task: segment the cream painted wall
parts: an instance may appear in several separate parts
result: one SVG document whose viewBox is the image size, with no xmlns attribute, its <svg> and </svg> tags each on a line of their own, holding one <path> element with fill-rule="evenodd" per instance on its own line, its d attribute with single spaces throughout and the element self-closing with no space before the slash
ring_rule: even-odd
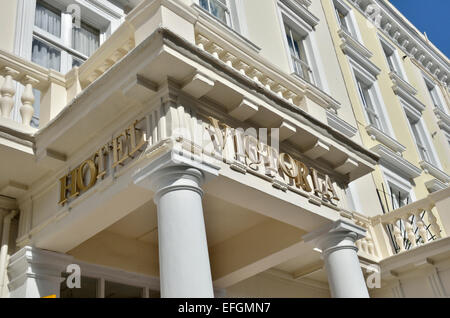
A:
<svg viewBox="0 0 450 318">
<path fill-rule="evenodd" d="M 330 297 L 328 289 L 324 289 L 285 279 L 264 272 L 247 279 L 226 289 L 226 297 L 241 297 L 264 298 L 321 298 Z"/>
<path fill-rule="evenodd" d="M 329 94 L 341 103 L 341 107 L 338 111 L 338 116 L 354 127 L 358 127 L 353 110 L 352 103 L 347 92 L 345 84 L 346 79 L 343 76 L 341 66 L 337 57 L 337 53 L 336 51 L 341 49 L 335 46 L 331 34 L 338 31 L 337 19 L 329 13 L 333 12 L 331 7 L 332 5 L 331 0 L 324 0 L 320 1 L 312 1 L 310 9 L 320 20 L 319 24 L 316 27 L 316 40 L 321 59 L 320 63 L 324 64 L 326 80 L 329 88 Z M 358 132 L 353 139 L 359 143 L 361 143 L 361 138 Z"/>
<path fill-rule="evenodd" d="M 15 28 L 16 18 L 17 4 L 17 0 L 0 0 L 0 39 L 1 37 L 0 45 L 0 49 L 7 51 L 12 53 L 14 48 Z"/>
<path fill-rule="evenodd" d="M 250 41 L 251 41 L 261 48 L 260 55 L 267 59 L 271 63 L 277 66 L 286 73 L 291 73 L 287 54 L 284 47 L 284 41 L 280 23 L 279 20 L 278 9 L 276 4 L 277 0 L 246 0 L 242 2 L 244 4 L 249 35 L 248 36 Z"/>
</svg>

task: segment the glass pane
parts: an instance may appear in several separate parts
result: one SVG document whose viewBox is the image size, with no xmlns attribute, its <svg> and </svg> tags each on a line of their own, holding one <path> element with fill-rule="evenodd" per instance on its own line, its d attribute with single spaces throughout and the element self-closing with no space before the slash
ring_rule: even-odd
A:
<svg viewBox="0 0 450 318">
<path fill-rule="evenodd" d="M 78 67 L 82 66 L 80 65 L 83 64 L 83 61 L 82 61 L 78 59 L 73 56 L 72 57 L 72 68 L 76 66 Z"/>
<path fill-rule="evenodd" d="M 35 21 L 35 25 L 40 28 L 58 37 L 62 36 L 61 35 L 61 12 L 58 10 L 51 7 L 47 4 L 41 1 L 36 2 Z"/>
<path fill-rule="evenodd" d="M 105 281 L 105 298 L 142 298 L 143 290 L 143 288 L 141 287 L 132 286 L 113 282 L 107 281 Z"/>
<path fill-rule="evenodd" d="M 99 30 L 82 23 L 80 28 L 73 27 L 72 32 L 72 48 L 78 51 L 87 56 L 91 56 L 99 47 L 99 34 L 100 34 Z"/>
<path fill-rule="evenodd" d="M 223 3 L 214 0 L 210 0 L 210 13 L 220 20 L 225 23 L 227 22 L 226 17 L 226 9 Z"/>
<path fill-rule="evenodd" d="M 209 7 L 208 0 L 200 0 L 200 2 L 199 2 L 201 7 L 206 10 L 209 11 Z"/>
<path fill-rule="evenodd" d="M 439 107 L 437 108 L 443 109 L 441 102 L 440 104 L 440 99 L 436 90 L 436 87 L 429 89 L 432 100 L 434 104 L 434 106 Z"/>
<path fill-rule="evenodd" d="M 61 283 L 60 288 L 60 297 L 63 298 L 97 298 L 97 291 L 98 281 L 97 279 L 81 276 L 81 288 L 68 288 L 65 280 Z M 63 275 L 67 277 L 67 274 Z"/>
<path fill-rule="evenodd" d="M 60 50 L 41 41 L 36 38 L 33 38 L 32 49 L 32 61 L 44 67 L 56 70 L 56 71 L 60 71 L 61 59 L 61 52 Z"/>
</svg>

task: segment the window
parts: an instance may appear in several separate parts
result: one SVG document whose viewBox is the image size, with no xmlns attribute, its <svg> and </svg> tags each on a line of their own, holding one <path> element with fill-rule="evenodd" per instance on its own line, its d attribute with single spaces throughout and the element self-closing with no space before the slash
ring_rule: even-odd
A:
<svg viewBox="0 0 450 318">
<path fill-rule="evenodd" d="M 427 88 L 429 92 L 430 96 L 434 106 L 435 107 L 445 112 L 444 104 L 443 103 L 438 91 L 439 89 L 433 82 L 427 79 L 425 79 Z"/>
<path fill-rule="evenodd" d="M 412 134 L 416 144 L 421 159 L 436 166 L 436 163 L 433 157 L 432 152 L 430 146 L 427 141 L 424 129 L 420 119 L 414 119 L 408 116 L 408 119 Z"/>
<path fill-rule="evenodd" d="M 200 0 L 199 2 L 200 6 L 225 24 L 230 25 L 230 15 L 229 10 L 227 4 L 227 0 Z"/>
<path fill-rule="evenodd" d="M 409 192 L 405 191 L 402 189 L 390 183 L 389 184 L 389 190 L 392 207 L 393 211 L 394 210 L 407 205 L 411 203 L 411 198 Z"/>
<path fill-rule="evenodd" d="M 65 279 L 60 285 L 60 298 L 98 298 L 98 285 L 99 281 L 98 279 L 82 276 L 81 277 L 80 284 L 80 288 L 68 288 Z M 65 272 L 61 275 L 65 278 L 68 276 Z"/>
<path fill-rule="evenodd" d="M 341 29 L 347 33 L 360 42 L 362 42 L 357 30 L 355 21 L 352 15 L 352 12 L 350 7 L 346 5 L 343 1 L 337 0 L 333 0 L 333 4 L 335 9 L 336 17 Z"/>
<path fill-rule="evenodd" d="M 379 35 L 381 45 L 390 71 L 393 72 L 402 78 L 406 80 L 406 76 L 402 67 L 401 62 L 396 49 L 392 46 L 384 39 L 380 36 Z"/>
<path fill-rule="evenodd" d="M 35 20 L 35 26 L 33 32 L 33 40 L 31 60 L 36 63 L 42 66 L 54 69 L 63 73 L 67 72 L 75 65 L 79 65 L 95 52 L 100 44 L 100 31 L 84 22 L 82 22 L 79 28 L 72 22 L 72 16 L 52 6 L 48 3 L 41 0 L 36 1 Z"/>
<path fill-rule="evenodd" d="M 380 130 L 383 131 L 383 127 L 381 123 L 380 119 L 377 113 L 371 94 L 371 87 L 370 87 L 361 81 L 357 79 L 357 85 L 359 94 L 370 125 L 371 125 Z"/>
<path fill-rule="evenodd" d="M 307 60 L 305 48 L 304 38 L 287 25 L 285 25 L 286 36 L 289 48 L 290 54 L 294 68 L 294 72 L 301 77 L 310 83 L 315 84 L 313 74 Z"/>
</svg>

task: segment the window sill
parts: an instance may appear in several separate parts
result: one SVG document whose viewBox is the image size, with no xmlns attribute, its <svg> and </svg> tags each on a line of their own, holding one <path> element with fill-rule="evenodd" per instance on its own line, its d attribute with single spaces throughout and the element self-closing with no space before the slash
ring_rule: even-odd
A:
<svg viewBox="0 0 450 318">
<path fill-rule="evenodd" d="M 422 161 L 418 163 L 424 171 L 424 172 L 429 174 L 441 181 L 445 183 L 449 183 L 450 181 L 450 176 L 448 175 L 443 171 L 438 168 L 434 165 L 426 161 Z"/>
<path fill-rule="evenodd" d="M 370 137 L 374 140 L 376 140 L 388 147 L 399 155 L 405 151 L 406 147 L 401 144 L 394 139 L 375 127 L 371 125 L 369 125 L 365 127 L 365 128 Z"/>
<path fill-rule="evenodd" d="M 244 36 L 238 32 L 236 31 L 227 24 L 223 22 L 204 9 L 200 6 L 195 3 L 191 5 L 199 14 L 200 17 L 208 21 L 208 22 L 212 22 L 224 31 L 229 32 L 231 32 L 231 35 L 238 41 L 242 43 L 247 47 L 258 53 L 261 51 L 261 48 L 259 47 Z"/>
</svg>

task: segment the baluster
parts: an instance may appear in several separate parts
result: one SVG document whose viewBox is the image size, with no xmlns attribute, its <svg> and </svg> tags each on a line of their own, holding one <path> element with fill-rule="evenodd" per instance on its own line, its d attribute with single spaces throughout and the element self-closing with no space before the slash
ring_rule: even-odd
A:
<svg viewBox="0 0 450 318">
<path fill-rule="evenodd" d="M 393 224 L 394 230 L 394 237 L 397 244 L 400 249 L 400 252 L 405 251 L 404 242 L 402 234 L 400 229 L 395 220 Z M 398 221 L 400 221 L 399 219 Z"/>
<path fill-rule="evenodd" d="M 404 220 L 406 232 L 408 239 L 410 242 L 412 247 L 416 247 L 417 246 L 416 241 L 416 237 L 414 233 L 412 224 L 409 221 L 409 219 L 407 215 Z"/>
<path fill-rule="evenodd" d="M 16 92 L 15 87 L 13 80 L 18 76 L 19 72 L 9 67 L 5 67 L 3 71 L 4 76 L 4 81 L 2 86 L 0 90 L 1 95 L 0 100 L 0 104 L 1 116 L 5 118 L 9 118 L 12 109 L 14 104 L 14 96 Z"/>
<path fill-rule="evenodd" d="M 233 62 L 234 64 L 237 58 L 232 54 L 228 52 L 224 52 L 222 56 L 223 61 L 228 65 L 228 66 L 233 67 Z"/>
<path fill-rule="evenodd" d="M 437 220 L 433 212 L 432 211 L 432 207 L 431 207 L 427 210 L 428 214 L 428 218 L 430 222 L 430 226 L 433 233 L 436 237 L 437 239 L 441 238 L 440 229 L 439 225 L 437 224 Z"/>
<path fill-rule="evenodd" d="M 20 107 L 20 111 L 22 118 L 22 124 L 29 126 L 34 112 L 33 104 L 35 99 L 33 92 L 33 86 L 35 86 L 40 82 L 30 76 L 26 75 L 22 81 L 22 83 L 25 87 L 24 91 L 22 95 L 21 100 L 23 105 Z"/>
<path fill-rule="evenodd" d="M 422 238 L 423 240 L 423 244 L 427 243 L 427 237 L 428 237 L 426 228 L 425 227 L 424 223 L 420 215 L 422 211 L 423 210 L 418 210 L 414 213 L 416 221 L 416 225 L 418 229 L 419 234 Z"/>
<path fill-rule="evenodd" d="M 200 34 L 197 34 L 196 38 L 198 47 L 202 50 L 205 50 L 205 46 L 209 43 L 209 39 Z"/>
</svg>

